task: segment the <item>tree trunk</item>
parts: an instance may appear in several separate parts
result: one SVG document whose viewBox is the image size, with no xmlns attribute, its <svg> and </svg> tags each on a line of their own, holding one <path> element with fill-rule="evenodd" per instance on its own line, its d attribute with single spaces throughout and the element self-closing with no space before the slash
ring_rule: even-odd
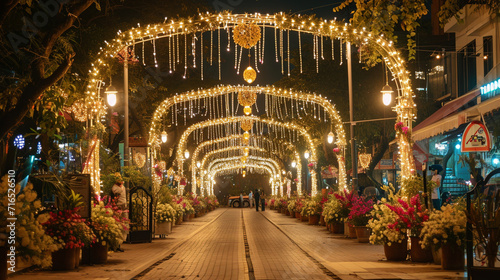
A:
<svg viewBox="0 0 500 280">
<path fill-rule="evenodd" d="M 389 142 L 387 137 L 385 136 L 381 136 L 379 144 L 377 150 L 374 155 L 371 162 L 370 163 L 368 169 L 366 173 L 369 179 L 374 183 L 375 187 L 379 188 L 383 185 L 380 182 L 376 181 L 374 177 L 373 176 L 373 172 L 376 165 L 378 164 L 389 147 Z"/>
<path fill-rule="evenodd" d="M 4 112 L 0 118 L 0 139 L 5 139 L 9 132 L 16 128 L 29 111 L 32 109 L 36 101 L 43 95 L 44 91 L 62 78 L 72 65 L 74 54 L 68 55 L 64 61 L 50 76 L 46 77 L 47 74 L 46 67 L 54 46 L 60 36 L 70 28 L 72 27 L 74 22 L 80 14 L 88 8 L 95 1 L 91 0 L 84 1 L 73 1 L 65 5 L 68 14 L 59 13 L 54 19 L 55 25 L 47 31 L 41 40 L 41 47 L 37 51 L 41 56 L 30 65 L 25 66 L 31 69 L 31 81 L 26 87 L 22 89 L 22 94 L 18 97 L 19 102 L 10 110 Z"/>
</svg>

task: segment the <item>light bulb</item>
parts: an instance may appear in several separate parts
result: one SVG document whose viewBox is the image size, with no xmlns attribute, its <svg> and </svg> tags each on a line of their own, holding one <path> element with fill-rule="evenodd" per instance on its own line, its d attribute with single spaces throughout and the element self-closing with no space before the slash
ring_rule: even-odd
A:
<svg viewBox="0 0 500 280">
<path fill-rule="evenodd" d="M 295 168 L 297 164 L 295 161 L 292 161 L 291 165 L 293 169 L 294 168 Z"/>
<path fill-rule="evenodd" d="M 252 110 L 250 106 L 245 106 L 243 110 L 245 114 L 246 115 L 250 115 L 252 112 Z"/>
<path fill-rule="evenodd" d="M 161 141 L 164 143 L 168 142 L 167 141 L 167 137 L 168 135 L 166 131 L 163 131 L 161 134 Z"/>
<path fill-rule="evenodd" d="M 328 135 L 327 140 L 329 144 L 332 144 L 334 142 L 335 136 L 333 132 L 330 132 Z"/>
<path fill-rule="evenodd" d="M 305 159 L 307 159 L 311 156 L 310 155 L 309 151 L 305 151 L 304 155 Z"/>
<path fill-rule="evenodd" d="M 387 106 L 391 103 L 393 90 L 392 89 L 387 83 L 382 89 L 381 92 L 383 96 L 383 103 L 386 107 Z"/>
<path fill-rule="evenodd" d="M 197 168 L 200 168 L 201 164 L 199 161 L 196 163 Z"/>
<path fill-rule="evenodd" d="M 187 159 L 188 159 L 190 155 L 189 151 L 187 150 L 186 149 L 184 155 L 186 160 Z"/>
</svg>

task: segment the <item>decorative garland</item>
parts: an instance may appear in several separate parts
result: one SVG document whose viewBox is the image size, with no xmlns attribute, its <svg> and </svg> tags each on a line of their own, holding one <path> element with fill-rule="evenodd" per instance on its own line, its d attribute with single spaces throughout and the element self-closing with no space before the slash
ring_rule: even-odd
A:
<svg viewBox="0 0 500 280">
<path fill-rule="evenodd" d="M 241 122 L 241 127 L 243 131 L 248 131 L 252 129 L 253 125 L 253 120 L 249 119 L 243 119 Z"/>
<path fill-rule="evenodd" d="M 134 161 L 136 165 L 140 168 L 142 168 L 144 165 L 146 161 L 146 155 L 138 152 L 134 154 Z"/>
<path fill-rule="evenodd" d="M 248 49 L 254 46 L 258 43 L 261 38 L 261 31 L 259 27 L 255 24 L 251 23 L 247 24 L 243 23 L 238 25 L 234 28 L 233 35 L 233 39 L 235 43 L 244 48 Z"/>
<path fill-rule="evenodd" d="M 256 103 L 257 95 L 254 91 L 239 91 L 238 94 L 238 101 L 241 106 L 251 106 Z"/>
</svg>

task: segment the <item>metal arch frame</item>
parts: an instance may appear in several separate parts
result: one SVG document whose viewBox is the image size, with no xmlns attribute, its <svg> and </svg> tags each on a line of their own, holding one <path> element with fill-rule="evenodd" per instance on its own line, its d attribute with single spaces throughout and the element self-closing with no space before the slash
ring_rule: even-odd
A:
<svg viewBox="0 0 500 280">
<path fill-rule="evenodd" d="M 239 139 L 244 137 L 240 134 L 236 134 L 225 137 L 214 140 L 211 140 L 200 143 L 195 150 L 191 159 L 192 163 L 191 166 L 192 174 L 192 178 L 196 178 L 196 173 L 197 169 L 199 169 L 196 165 L 196 159 L 197 159 L 201 149 L 205 146 L 208 145 L 226 141 L 233 139 Z M 301 180 L 302 176 L 301 171 L 300 157 L 296 147 L 290 142 L 285 141 L 283 144 L 290 146 L 294 148 L 293 150 L 295 159 L 298 164 L 296 167 L 297 168 L 297 172 L 298 186 L 297 184 L 298 193 L 301 194 Z M 252 139 L 259 138 L 267 141 L 272 144 L 272 141 L 267 137 L 259 135 L 256 135 L 252 137 Z M 195 192 L 197 187 L 193 184 L 195 186 L 193 192 Z"/>
<path fill-rule="evenodd" d="M 281 178 L 279 164 L 274 160 L 270 158 L 267 158 L 255 156 L 248 156 L 248 160 L 249 159 L 253 161 L 258 161 L 272 169 L 275 175 L 275 177 L 278 176 Z M 214 165 L 224 163 L 222 162 L 236 161 L 241 158 L 239 157 L 232 157 L 230 158 L 223 158 L 217 159 L 211 162 L 210 163 L 206 170 L 208 175 L 210 169 L 215 168 Z M 200 174 L 200 183 L 203 188 L 203 184 L 206 180 L 205 179 L 206 174 Z M 274 184 L 273 183 L 272 190 L 272 195 L 276 194 L 276 192 L 274 188 Z M 243 166 L 243 163 L 239 165 Z"/>
<path fill-rule="evenodd" d="M 340 146 L 344 146 L 347 144 L 345 136 L 345 132 L 343 127 L 343 123 L 338 112 L 333 104 L 329 100 L 314 93 L 303 92 L 283 89 L 272 86 L 242 86 L 220 85 L 211 88 L 194 91 L 189 91 L 167 98 L 159 105 L 155 111 L 151 125 L 149 135 L 149 145 L 156 146 L 160 144 L 160 127 L 158 123 L 171 107 L 182 102 L 190 101 L 210 97 L 215 97 L 225 95 L 232 93 L 236 93 L 240 91 L 252 91 L 258 93 L 274 96 L 293 99 L 308 102 L 312 102 L 317 104 L 327 111 L 330 118 L 330 120 L 335 120 L 335 131 L 338 137 L 336 143 Z"/>
<path fill-rule="evenodd" d="M 271 176 L 273 176 L 273 174 L 271 170 L 267 167 L 264 167 L 260 165 L 254 164 L 247 164 L 247 167 L 251 167 L 253 168 L 267 171 L 270 175 Z M 214 170 L 211 172 L 215 175 L 211 175 L 215 178 L 216 174 L 222 171 L 235 169 L 239 169 L 241 167 L 222 167 L 222 168 Z M 210 187 L 210 194 L 213 194 L 213 182 L 212 180 Z"/>
<path fill-rule="evenodd" d="M 382 56 L 393 76 L 398 90 L 397 104 L 394 108 L 398 116 L 398 121 L 403 122 L 412 132 L 412 122 L 416 115 L 416 111 L 410 83 L 409 73 L 399 52 L 393 45 L 391 41 L 387 41 L 382 35 L 376 36 L 362 28 L 355 27 L 349 24 L 332 20 L 328 21 L 312 17 L 302 17 L 298 15 L 289 15 L 282 13 L 264 16 L 260 14 L 232 14 L 228 12 L 216 14 L 201 14 L 195 19 L 182 19 L 136 28 L 123 32 L 119 31 L 117 37 L 110 42 L 105 42 L 106 46 L 98 53 L 89 73 L 85 102 L 91 126 L 100 122 L 100 116 L 105 112 L 102 108 L 103 101 L 98 90 L 99 77 L 101 69 L 108 66 L 108 61 L 114 58 L 124 48 L 138 43 L 175 35 L 210 31 L 234 26 L 240 23 L 251 22 L 264 27 L 287 30 L 317 35 L 345 40 L 346 42 L 358 44 L 369 44 Z M 402 178 L 408 178 L 414 169 L 414 163 L 409 153 L 400 153 L 400 160 L 402 164 Z M 404 137 L 399 137 L 399 146 L 411 152 L 411 143 L 404 140 Z"/>
</svg>

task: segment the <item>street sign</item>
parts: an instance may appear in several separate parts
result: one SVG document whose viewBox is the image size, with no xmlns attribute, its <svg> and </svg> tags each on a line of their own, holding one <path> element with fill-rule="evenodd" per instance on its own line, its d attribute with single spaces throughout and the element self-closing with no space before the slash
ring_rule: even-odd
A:
<svg viewBox="0 0 500 280">
<path fill-rule="evenodd" d="M 486 126 L 482 123 L 478 121 L 472 121 L 466 128 L 463 133 L 462 138 L 461 152 L 486 152 L 491 150 L 491 141 L 489 132 Z"/>
</svg>

